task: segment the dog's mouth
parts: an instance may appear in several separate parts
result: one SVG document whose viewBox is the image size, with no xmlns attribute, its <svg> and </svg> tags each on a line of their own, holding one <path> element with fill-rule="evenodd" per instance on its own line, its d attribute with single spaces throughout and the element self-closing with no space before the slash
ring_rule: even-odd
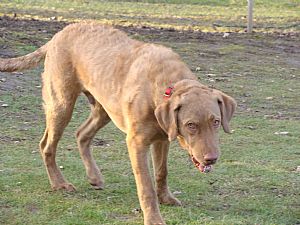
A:
<svg viewBox="0 0 300 225">
<path fill-rule="evenodd" d="M 212 169 L 212 165 L 202 165 L 200 162 L 199 163 L 193 155 L 191 155 L 191 159 L 196 168 L 198 168 L 199 171 L 203 173 L 207 173 L 211 171 Z"/>
</svg>

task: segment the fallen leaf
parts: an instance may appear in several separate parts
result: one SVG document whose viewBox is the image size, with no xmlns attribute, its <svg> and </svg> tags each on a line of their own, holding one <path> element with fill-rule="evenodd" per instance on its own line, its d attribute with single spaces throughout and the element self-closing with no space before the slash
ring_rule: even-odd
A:
<svg viewBox="0 0 300 225">
<path fill-rule="evenodd" d="M 179 195 L 183 193 L 180 191 L 174 191 L 173 194 L 175 195 Z"/>
<path fill-rule="evenodd" d="M 286 131 L 282 131 L 284 132 L 276 132 L 273 134 L 278 135 L 288 135 L 290 133 Z"/>
<path fill-rule="evenodd" d="M 208 81 L 214 83 L 216 81 L 214 79 L 210 78 L 209 79 L 205 79 Z"/>
<path fill-rule="evenodd" d="M 224 33 L 223 38 L 228 38 L 230 34 L 228 33 Z"/>
<path fill-rule="evenodd" d="M 131 211 L 135 214 L 138 214 L 142 212 L 143 211 L 139 208 L 135 208 Z"/>
<path fill-rule="evenodd" d="M 206 74 L 207 77 L 216 77 L 216 74 L 208 73 L 210 74 Z"/>
</svg>

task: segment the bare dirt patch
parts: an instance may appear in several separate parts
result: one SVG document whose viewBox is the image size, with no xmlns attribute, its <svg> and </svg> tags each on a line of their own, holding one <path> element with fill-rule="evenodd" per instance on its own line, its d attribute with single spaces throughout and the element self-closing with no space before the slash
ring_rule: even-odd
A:
<svg viewBox="0 0 300 225">
<path fill-rule="evenodd" d="M 279 119 L 299 118 L 298 112 L 300 108 L 293 104 L 298 98 L 296 94 L 299 90 L 297 88 L 300 78 L 300 33 L 254 33 L 250 35 L 241 33 L 210 33 L 187 31 L 179 31 L 171 28 L 161 29 L 144 26 L 136 27 L 132 26 L 126 27 L 116 26 L 134 38 L 149 42 L 159 43 L 173 48 L 199 77 L 201 81 L 213 87 L 219 88 L 234 96 L 239 101 L 239 112 L 264 116 L 277 119 L 277 114 L 281 115 Z M 0 57 L 14 57 L 20 54 L 20 49 L 15 46 L 23 46 L 22 53 L 30 52 L 47 42 L 57 32 L 69 23 L 52 20 L 42 21 L 33 19 L 27 20 L 4 16 L 0 18 Z M 39 89 L 40 77 L 17 74 L 0 73 L 0 93 L 7 91 L 13 91 L 22 92 L 22 87 L 30 81 L 31 85 Z M 280 89 L 281 93 L 277 91 L 282 82 Z"/>
</svg>

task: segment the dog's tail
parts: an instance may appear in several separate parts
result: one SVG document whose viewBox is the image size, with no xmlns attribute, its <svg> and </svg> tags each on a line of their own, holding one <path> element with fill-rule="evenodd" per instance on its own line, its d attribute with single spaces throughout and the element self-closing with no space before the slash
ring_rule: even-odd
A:
<svg viewBox="0 0 300 225">
<path fill-rule="evenodd" d="M 0 72 L 8 72 L 21 71 L 27 69 L 33 68 L 38 66 L 38 65 L 45 57 L 46 56 L 48 43 L 47 43 L 35 51 L 24 56 L 19 57 L 15 58 L 0 58 Z"/>
</svg>

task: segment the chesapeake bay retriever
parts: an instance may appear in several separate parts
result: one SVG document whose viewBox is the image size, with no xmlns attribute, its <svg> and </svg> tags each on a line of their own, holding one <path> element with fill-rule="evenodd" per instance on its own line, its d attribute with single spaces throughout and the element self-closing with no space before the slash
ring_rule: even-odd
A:
<svg viewBox="0 0 300 225">
<path fill-rule="evenodd" d="M 46 117 L 46 128 L 40 144 L 40 150 L 53 190 L 64 189 L 71 191 L 75 190 L 74 186 L 65 180 L 55 161 L 56 150 L 58 142 L 71 117 L 75 102 L 79 94 L 83 92 L 88 98 L 91 108 L 91 113 L 89 117 L 79 128 L 76 134 L 79 149 L 86 171 L 89 182 L 97 189 L 103 189 L 103 179 L 101 173 L 94 160 L 90 150 L 90 144 L 97 131 L 112 120 L 119 129 L 126 133 L 126 141 L 136 182 L 139 200 L 144 216 L 144 224 L 165 224 L 159 210 L 159 204 L 181 205 L 180 201 L 173 196 L 168 187 L 167 180 L 167 158 L 170 142 L 177 138 L 184 149 L 186 149 L 192 160 L 201 172 L 208 172 L 219 157 L 219 146 L 218 131 L 221 125 L 226 133 L 231 132 L 228 125 L 236 107 L 234 99 L 218 90 L 211 89 L 198 82 L 197 78 L 172 50 L 159 45 L 144 43 L 130 38 L 124 33 L 111 27 L 93 23 L 80 23 L 70 25 L 58 33 L 46 44 L 34 52 L 22 57 L 0 60 L 0 70 L 9 72 L 36 67 L 45 58 L 42 92 Z M 152 145 L 152 156 L 155 173 L 155 189 L 148 170 L 147 159 L 150 145 Z"/>
</svg>

